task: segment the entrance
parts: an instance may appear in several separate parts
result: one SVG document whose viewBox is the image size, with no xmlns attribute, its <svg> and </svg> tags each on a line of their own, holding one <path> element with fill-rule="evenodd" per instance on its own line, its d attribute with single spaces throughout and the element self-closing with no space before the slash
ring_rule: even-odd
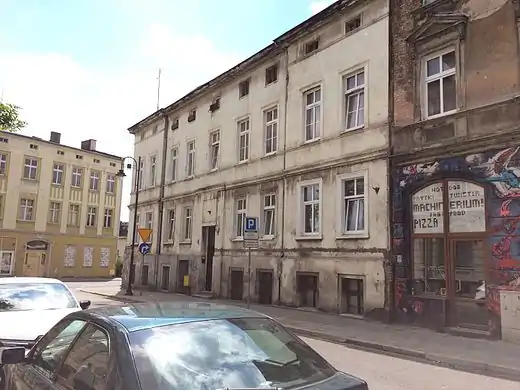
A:
<svg viewBox="0 0 520 390">
<path fill-rule="evenodd" d="M 478 291 L 486 279 L 485 264 L 486 213 L 485 202 L 485 189 L 479 184 L 462 180 L 446 179 L 428 185 L 412 195 L 411 203 L 412 215 L 412 248 L 414 291 L 416 296 L 425 299 L 443 299 L 447 301 L 447 325 L 452 326 L 464 327 L 480 330 L 487 330 L 488 320 L 486 306 L 480 298 Z"/>
<path fill-rule="evenodd" d="M 215 244 L 216 226 L 203 226 L 202 231 L 202 248 L 204 253 L 203 263 L 205 263 L 205 291 L 212 291 L 212 286 L 213 260 L 215 249 Z"/>
<path fill-rule="evenodd" d="M 143 286 L 147 286 L 148 284 L 149 265 L 146 265 L 146 264 L 142 266 L 141 275 L 141 285 Z"/>
<path fill-rule="evenodd" d="M 167 291 L 169 290 L 170 272 L 170 266 L 163 265 L 162 267 L 161 278 L 161 289 Z"/>
<path fill-rule="evenodd" d="M 273 298 L 273 270 L 258 270 L 258 279 L 259 303 L 264 304 L 271 305 Z"/>
<path fill-rule="evenodd" d="M 177 281 L 176 292 L 183 294 L 189 294 L 190 290 L 189 289 L 189 260 L 179 260 L 177 270 Z M 184 283 L 188 280 L 188 284 Z"/>
<path fill-rule="evenodd" d="M 231 283 L 230 300 L 243 300 L 243 289 L 244 285 L 243 276 L 243 269 L 232 269 L 230 275 Z"/>
<path fill-rule="evenodd" d="M 311 273 L 297 272 L 296 279 L 296 284 L 299 301 L 298 306 L 303 307 L 317 307 L 318 301 L 318 273 Z"/>
<path fill-rule="evenodd" d="M 27 242 L 23 270 L 23 275 L 30 277 L 40 277 L 45 276 L 47 268 L 47 254 L 49 247 L 48 242 L 41 240 L 33 240 Z"/>
</svg>

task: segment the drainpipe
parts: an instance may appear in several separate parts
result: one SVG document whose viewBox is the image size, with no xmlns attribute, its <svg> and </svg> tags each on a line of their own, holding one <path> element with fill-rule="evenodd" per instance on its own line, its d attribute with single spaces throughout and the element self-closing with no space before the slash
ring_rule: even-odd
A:
<svg viewBox="0 0 520 390">
<path fill-rule="evenodd" d="M 226 239 L 226 226 L 227 226 L 226 222 L 227 190 L 226 184 L 223 185 L 223 196 L 222 205 L 223 203 L 222 223 L 219 227 L 219 233 L 221 237 L 220 252 L 220 269 L 219 292 L 219 296 L 222 297 L 222 296 L 227 297 L 228 290 L 223 296 L 223 284 L 222 282 L 223 278 L 222 275 L 224 270 L 224 266 L 223 262 L 224 258 L 224 254 Z M 228 277 L 230 275 L 230 271 L 229 273 Z"/>
<path fill-rule="evenodd" d="M 161 253 L 162 245 L 162 234 L 164 202 L 165 185 L 167 162 L 168 141 L 169 125 L 169 118 L 167 114 L 164 114 L 163 146 L 162 155 L 162 161 L 159 198 L 159 214 L 158 218 L 157 247 L 155 259 L 155 273 L 154 277 L 155 281 L 155 289 L 158 289 L 158 276 L 159 272 L 158 268 L 159 262 L 159 258 Z"/>
<path fill-rule="evenodd" d="M 283 126 L 284 130 L 283 145 L 283 163 L 282 178 L 283 184 L 282 189 L 281 232 L 281 253 L 278 266 L 278 305 L 281 305 L 281 291 L 283 262 L 285 255 L 285 204 L 287 180 L 286 179 L 286 171 L 287 157 L 286 153 L 287 130 L 288 132 L 287 123 L 287 116 L 289 80 L 288 57 L 288 51 L 286 46 L 284 49 L 284 65 L 286 73 L 285 82 L 284 107 Z"/>
</svg>

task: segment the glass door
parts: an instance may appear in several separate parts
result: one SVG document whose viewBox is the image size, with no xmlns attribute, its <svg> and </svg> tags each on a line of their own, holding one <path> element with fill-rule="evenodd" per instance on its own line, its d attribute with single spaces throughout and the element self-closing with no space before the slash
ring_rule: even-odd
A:
<svg viewBox="0 0 520 390">
<path fill-rule="evenodd" d="M 487 330 L 488 324 L 488 312 L 486 306 L 485 275 L 485 241 L 481 238 L 463 238 L 450 240 L 450 259 L 451 257 L 449 292 L 451 321 L 452 325 L 482 330 Z"/>
</svg>

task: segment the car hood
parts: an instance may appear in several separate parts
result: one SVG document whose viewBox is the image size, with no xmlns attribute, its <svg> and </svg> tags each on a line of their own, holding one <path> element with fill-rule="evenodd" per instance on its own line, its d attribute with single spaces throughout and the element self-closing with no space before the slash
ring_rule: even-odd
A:
<svg viewBox="0 0 520 390">
<path fill-rule="evenodd" d="M 71 308 L 67 309 L 39 310 L 15 311 L 10 311 L 0 312 L 0 339 L 9 340 L 22 340 L 31 341 L 42 335 L 46 334 L 53 326 L 69 313 L 75 312 L 82 309 L 77 308 Z"/>
</svg>

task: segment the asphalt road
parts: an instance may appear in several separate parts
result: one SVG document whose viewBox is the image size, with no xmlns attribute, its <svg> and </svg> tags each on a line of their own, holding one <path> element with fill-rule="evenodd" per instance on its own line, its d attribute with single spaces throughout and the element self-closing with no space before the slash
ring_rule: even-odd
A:
<svg viewBox="0 0 520 390">
<path fill-rule="evenodd" d="M 330 362 L 338 369 L 364 379 L 368 382 L 370 390 L 468 390 L 485 389 L 520 390 L 520 383 L 503 380 L 449 369 L 378 354 L 352 349 L 336 344 L 313 339 L 303 338 L 306 342 Z M 88 299 L 92 301 L 92 307 L 98 307 L 117 304 L 117 302 L 95 295 L 82 292 L 78 289 L 108 286 L 119 281 L 105 282 L 72 282 L 67 284 L 79 299 Z"/>
</svg>

